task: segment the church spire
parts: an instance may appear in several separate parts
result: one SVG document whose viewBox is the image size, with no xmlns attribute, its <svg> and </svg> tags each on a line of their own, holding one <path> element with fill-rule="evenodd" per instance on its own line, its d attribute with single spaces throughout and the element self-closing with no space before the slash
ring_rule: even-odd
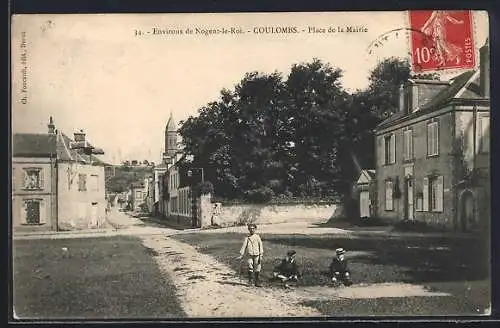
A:
<svg viewBox="0 0 500 328">
<path fill-rule="evenodd" d="M 171 110 L 170 115 L 170 116 L 167 122 L 165 130 L 165 145 L 164 152 L 165 150 L 165 155 L 170 158 L 174 158 L 178 150 L 177 147 L 177 129 L 176 124 L 174 120 L 172 111 Z"/>
<path fill-rule="evenodd" d="M 167 122 L 166 128 L 166 132 L 172 132 L 177 131 L 176 124 L 174 120 L 172 111 L 171 110 L 169 118 Z"/>
</svg>

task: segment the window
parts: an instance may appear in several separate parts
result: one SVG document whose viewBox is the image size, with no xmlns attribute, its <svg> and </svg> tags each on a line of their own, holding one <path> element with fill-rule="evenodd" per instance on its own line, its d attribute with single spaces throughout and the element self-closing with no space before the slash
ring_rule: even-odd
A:
<svg viewBox="0 0 500 328">
<path fill-rule="evenodd" d="M 479 152 L 483 153 L 487 153 L 489 152 L 490 144 L 490 139 L 489 118 L 489 114 L 488 116 L 484 115 L 486 116 L 480 116 L 478 122 L 478 132 Z"/>
<path fill-rule="evenodd" d="M 423 195 L 423 211 L 442 212 L 443 210 L 443 176 L 424 178 Z"/>
<path fill-rule="evenodd" d="M 136 199 L 139 200 L 142 198 L 142 192 L 138 190 L 137 192 L 136 190 Z"/>
<path fill-rule="evenodd" d="M 44 202 L 40 199 L 25 199 L 23 205 L 23 223 L 30 225 L 37 225 L 46 223 L 45 216 L 45 209 Z"/>
<path fill-rule="evenodd" d="M 439 127 L 438 122 L 433 122 L 428 124 L 427 129 L 427 152 L 428 156 L 435 156 L 439 154 Z"/>
<path fill-rule="evenodd" d="M 43 172 L 41 168 L 27 168 L 24 172 L 24 183 L 23 188 L 29 190 L 36 190 L 44 188 L 42 187 L 44 183 L 43 176 Z"/>
<path fill-rule="evenodd" d="M 385 137 L 384 140 L 385 163 L 386 165 L 395 163 L 395 136 L 396 135 L 392 134 L 390 135 Z"/>
<path fill-rule="evenodd" d="M 78 190 L 81 191 L 87 191 L 87 187 L 86 182 L 87 175 L 85 174 L 80 173 L 78 176 Z"/>
<path fill-rule="evenodd" d="M 91 175 L 90 178 L 90 190 L 95 192 L 98 191 L 99 191 L 99 186 L 98 175 Z"/>
<path fill-rule="evenodd" d="M 391 180 L 387 180 L 385 183 L 385 210 L 388 211 L 392 211 L 393 209 L 393 183 Z"/>
<path fill-rule="evenodd" d="M 413 159 L 413 139 L 412 130 L 407 130 L 403 132 L 404 136 L 404 158 L 405 160 L 409 160 Z"/>
<path fill-rule="evenodd" d="M 423 194 L 417 194 L 416 197 L 416 205 L 415 209 L 418 213 L 419 212 L 423 211 Z"/>
</svg>

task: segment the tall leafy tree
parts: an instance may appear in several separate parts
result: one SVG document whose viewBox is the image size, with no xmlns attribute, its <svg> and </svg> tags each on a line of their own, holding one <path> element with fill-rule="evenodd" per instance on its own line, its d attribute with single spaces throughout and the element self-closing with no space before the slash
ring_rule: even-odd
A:
<svg viewBox="0 0 500 328">
<path fill-rule="evenodd" d="M 326 195 L 338 188 L 339 169 L 337 159 L 339 144 L 339 136 L 345 132 L 345 126 L 344 122 L 348 103 L 348 96 L 341 84 L 342 71 L 316 59 L 309 63 L 293 65 L 289 76 L 286 82 L 288 97 L 289 121 L 292 127 L 293 145 L 293 160 L 292 171 L 294 192 L 306 195 Z"/>
</svg>

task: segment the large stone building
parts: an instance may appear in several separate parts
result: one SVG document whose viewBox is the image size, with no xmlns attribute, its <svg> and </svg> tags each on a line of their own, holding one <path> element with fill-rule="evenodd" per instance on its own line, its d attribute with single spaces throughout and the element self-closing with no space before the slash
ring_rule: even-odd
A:
<svg viewBox="0 0 500 328">
<path fill-rule="evenodd" d="M 105 154 L 99 149 L 92 146 L 86 138 L 86 134 L 82 131 L 76 132 L 73 139 L 61 132 L 57 131 L 51 116 L 46 134 L 21 133 L 13 134 L 12 165 L 12 222 L 14 230 L 66 230 L 97 227 L 105 222 L 106 208 L 104 163 L 94 155 Z"/>
<path fill-rule="evenodd" d="M 449 81 L 409 80 L 400 90 L 400 110 L 377 126 L 376 133 L 376 173 L 377 193 L 376 212 L 378 217 L 393 220 L 405 219 L 422 221 L 452 229 L 471 230 L 489 227 L 491 201 L 490 194 L 490 136 L 489 131 L 490 109 L 489 49 L 487 45 L 480 49 L 480 60 L 479 69 L 462 73 Z"/>
</svg>

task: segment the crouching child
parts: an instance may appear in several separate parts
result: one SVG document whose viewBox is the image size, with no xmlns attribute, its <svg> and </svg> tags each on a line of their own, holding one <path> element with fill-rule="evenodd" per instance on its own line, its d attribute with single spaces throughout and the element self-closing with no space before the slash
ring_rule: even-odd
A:
<svg viewBox="0 0 500 328">
<path fill-rule="evenodd" d="M 285 289 L 290 287 L 289 282 L 297 283 L 299 278 L 299 271 L 298 266 L 295 259 L 296 252 L 295 250 L 288 251 L 286 256 L 277 267 L 276 266 L 273 272 L 273 278 L 281 280 L 284 284 Z"/>
<path fill-rule="evenodd" d="M 336 255 L 333 259 L 330 265 L 330 276 L 333 283 L 340 282 L 346 286 L 352 285 L 351 276 L 347 261 L 345 258 L 345 250 L 342 248 L 338 248 L 336 251 Z"/>
</svg>

